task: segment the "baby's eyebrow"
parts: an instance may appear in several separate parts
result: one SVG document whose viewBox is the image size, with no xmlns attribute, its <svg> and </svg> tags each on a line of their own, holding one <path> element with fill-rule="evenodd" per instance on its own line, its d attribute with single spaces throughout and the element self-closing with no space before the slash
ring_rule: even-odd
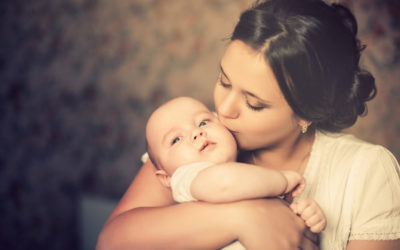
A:
<svg viewBox="0 0 400 250">
<path fill-rule="evenodd" d="M 201 111 L 197 111 L 199 112 L 195 113 L 196 116 L 205 114 L 206 115 L 212 115 L 212 112 L 209 110 L 203 110 Z"/>
</svg>

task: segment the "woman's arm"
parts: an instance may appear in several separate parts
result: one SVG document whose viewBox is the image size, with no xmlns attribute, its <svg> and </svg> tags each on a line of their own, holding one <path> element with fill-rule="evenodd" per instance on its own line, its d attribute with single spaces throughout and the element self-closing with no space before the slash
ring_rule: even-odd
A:
<svg viewBox="0 0 400 250">
<path fill-rule="evenodd" d="M 207 208 L 207 204 L 200 205 L 191 203 L 175 205 L 169 189 L 161 185 L 159 181 L 155 176 L 155 168 L 148 160 L 143 166 L 126 192 L 123 197 L 106 222 L 99 237 L 97 245 L 97 250 L 108 249 L 127 249 L 160 248 L 189 249 L 192 247 L 205 248 L 217 248 L 233 240 L 235 237 L 232 235 L 227 236 L 231 230 L 227 230 L 224 226 L 228 226 L 227 222 L 222 223 L 223 216 L 218 212 L 228 213 L 229 211 L 221 206 L 217 209 L 212 209 Z M 210 241 L 208 242 L 196 242 L 196 234 L 199 241 L 206 238 Z M 205 223 L 213 224 L 216 227 L 211 227 Z M 188 233 L 190 237 L 182 237 Z M 201 235 L 198 231 L 204 231 Z"/>
<path fill-rule="evenodd" d="M 264 167 L 248 164 L 236 162 L 226 162 L 228 163 L 217 164 L 200 171 L 194 179 L 191 185 L 190 191 L 193 197 L 197 200 L 212 202 L 224 202 L 241 201 L 239 200 L 279 196 L 290 191 L 299 184 L 304 183 L 304 180 L 301 175 L 293 171 L 287 171 L 283 172 L 274 170 Z"/>
<path fill-rule="evenodd" d="M 279 200 L 255 200 L 221 204 L 212 204 L 199 202 L 174 205 L 168 189 L 163 187 L 155 176 L 155 168 L 149 161 L 142 168 L 105 224 L 99 237 L 97 246 L 97 250 L 110 249 L 182 249 L 216 249 L 238 238 L 246 247 L 258 246 L 264 249 L 292 249 L 300 244 L 305 226 L 302 220 L 298 217 L 285 205 Z M 305 245 L 312 246 L 309 241 L 303 241 Z"/>
</svg>

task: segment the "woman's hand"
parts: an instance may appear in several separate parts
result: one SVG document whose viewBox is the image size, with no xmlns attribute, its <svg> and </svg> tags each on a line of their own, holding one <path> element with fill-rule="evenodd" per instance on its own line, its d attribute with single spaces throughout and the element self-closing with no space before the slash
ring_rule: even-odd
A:
<svg viewBox="0 0 400 250">
<path fill-rule="evenodd" d="M 262 199 L 258 200 L 250 200 L 238 202 L 237 205 L 239 209 L 236 219 L 235 230 L 236 228 L 239 241 L 244 245 L 246 249 L 275 249 L 279 250 L 292 249 L 318 249 L 316 236 L 308 233 L 306 238 L 303 234 L 307 231 L 304 221 L 290 210 L 284 202 L 278 199 Z"/>
</svg>

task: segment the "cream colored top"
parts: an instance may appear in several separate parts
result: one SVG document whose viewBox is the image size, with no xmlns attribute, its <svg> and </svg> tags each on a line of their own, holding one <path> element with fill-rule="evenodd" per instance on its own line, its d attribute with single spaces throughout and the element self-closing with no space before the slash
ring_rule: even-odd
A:
<svg viewBox="0 0 400 250">
<path fill-rule="evenodd" d="M 371 144 L 360 140 L 351 135 L 316 132 L 315 142 L 304 175 L 307 184 L 305 190 L 298 198 L 310 197 L 317 201 L 324 212 L 327 219 L 327 228 L 320 234 L 321 249 L 333 250 L 340 249 L 345 249 L 349 240 L 387 240 L 400 238 L 400 172 L 399 165 L 395 158 L 388 150 L 381 146 Z"/>
</svg>

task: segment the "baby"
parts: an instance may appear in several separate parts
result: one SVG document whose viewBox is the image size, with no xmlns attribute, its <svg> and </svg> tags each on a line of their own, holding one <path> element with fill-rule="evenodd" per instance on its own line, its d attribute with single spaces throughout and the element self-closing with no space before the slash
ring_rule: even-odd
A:
<svg viewBox="0 0 400 250">
<path fill-rule="evenodd" d="M 279 171 L 255 165 L 235 162 L 237 155 L 237 146 L 234 137 L 219 121 L 215 115 L 202 103 L 192 98 L 186 97 L 178 97 L 164 104 L 154 111 L 147 122 L 146 129 L 147 150 L 150 158 L 157 169 L 156 174 L 163 185 L 171 188 L 174 200 L 178 202 L 198 201 L 215 202 L 230 202 L 248 199 L 279 196 L 292 192 L 293 197 L 297 196 L 305 189 L 305 182 L 302 176 L 294 171 Z M 319 233 L 325 228 L 326 219 L 316 202 L 311 200 L 300 200 L 295 204 L 291 205 L 292 210 L 301 215 L 312 232 Z"/>
</svg>

